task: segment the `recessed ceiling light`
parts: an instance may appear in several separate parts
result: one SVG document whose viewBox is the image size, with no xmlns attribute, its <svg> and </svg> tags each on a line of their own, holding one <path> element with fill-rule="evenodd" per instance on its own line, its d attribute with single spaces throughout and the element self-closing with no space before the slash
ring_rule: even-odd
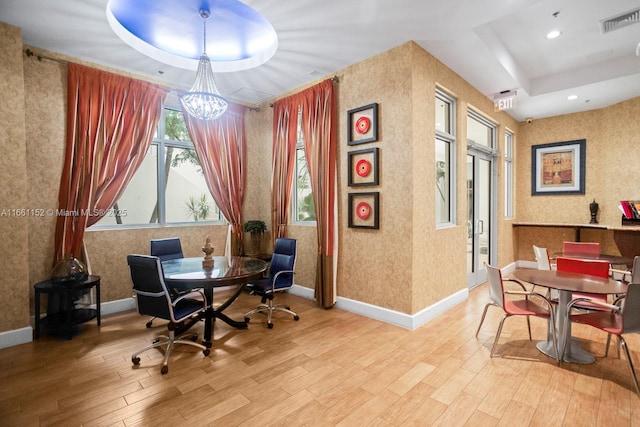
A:
<svg viewBox="0 0 640 427">
<path fill-rule="evenodd" d="M 549 39 L 554 39 L 558 37 L 562 34 L 559 30 L 553 30 L 548 33 L 547 32 L 546 38 Z"/>
<path fill-rule="evenodd" d="M 569 95 L 568 97 L 567 95 L 567 100 L 574 100 L 578 98 L 578 95 Z"/>
</svg>

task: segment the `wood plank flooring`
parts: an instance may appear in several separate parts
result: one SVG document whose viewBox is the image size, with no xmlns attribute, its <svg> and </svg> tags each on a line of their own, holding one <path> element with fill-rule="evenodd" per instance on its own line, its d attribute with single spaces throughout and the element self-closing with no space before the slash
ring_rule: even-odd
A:
<svg viewBox="0 0 640 427">
<path fill-rule="evenodd" d="M 153 328 L 145 328 L 146 319 L 133 312 L 104 317 L 100 329 L 92 322 L 84 325 L 81 333 L 68 341 L 45 336 L 31 343 L 0 350 L 0 426 L 165 426 L 188 425 L 221 426 L 429 426 L 640 426 L 640 400 L 635 393 L 626 362 L 612 354 L 603 359 L 606 335 L 578 324 L 573 332 L 598 359 L 592 365 L 559 364 L 535 350 L 535 342 L 545 336 L 545 322 L 532 318 L 534 341 L 528 341 L 525 319 L 513 318 L 506 320 L 496 357 L 488 357 L 501 312 L 491 307 L 478 339 L 473 337 L 489 292 L 485 284 L 472 291 L 469 299 L 413 332 L 338 309 L 324 310 L 310 300 L 290 295 L 283 297 L 300 316 L 298 323 L 282 313 L 275 316 L 273 330 L 266 329 L 263 316 L 255 316 L 248 330 L 235 330 L 220 321 L 215 324 L 214 347 L 209 357 L 189 346 L 177 346 L 172 353 L 167 376 L 159 374 L 163 355 L 158 349 L 143 353 L 140 367 L 131 366 L 131 354 L 165 330 L 165 322 L 155 320 Z M 229 310 L 237 318 L 257 304 L 259 299 L 244 293 Z M 637 367 L 640 363 L 640 338 L 634 334 L 628 340 Z"/>
</svg>

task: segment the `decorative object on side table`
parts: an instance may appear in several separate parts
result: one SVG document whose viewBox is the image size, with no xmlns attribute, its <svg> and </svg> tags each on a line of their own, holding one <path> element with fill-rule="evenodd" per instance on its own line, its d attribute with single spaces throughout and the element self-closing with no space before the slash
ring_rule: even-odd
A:
<svg viewBox="0 0 640 427">
<path fill-rule="evenodd" d="M 598 223 L 597 219 L 597 215 L 599 208 L 599 206 L 597 202 L 593 198 L 593 202 L 589 205 L 591 217 L 590 224 L 596 224 Z"/>
<path fill-rule="evenodd" d="M 202 248 L 202 250 L 205 254 L 204 259 L 202 263 L 203 268 L 213 268 L 214 264 L 214 259 L 213 261 L 212 255 L 214 251 L 214 247 L 209 236 L 207 236 L 205 242 L 205 243 Z"/>
<path fill-rule="evenodd" d="M 265 222 L 261 220 L 250 220 L 245 222 L 243 227 L 244 231 L 250 233 L 250 243 L 249 247 L 246 252 L 247 255 L 256 255 L 260 253 L 264 233 L 267 229 Z"/>
<path fill-rule="evenodd" d="M 74 257 L 73 254 L 66 254 L 61 261 L 55 264 L 51 272 L 51 279 L 56 284 L 61 284 L 71 282 L 85 281 L 88 276 L 87 270 L 84 264 Z"/>
</svg>

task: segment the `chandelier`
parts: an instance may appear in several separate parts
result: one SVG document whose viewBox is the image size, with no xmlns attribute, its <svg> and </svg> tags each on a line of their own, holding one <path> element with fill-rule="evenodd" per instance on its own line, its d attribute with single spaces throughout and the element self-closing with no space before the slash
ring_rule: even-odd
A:
<svg viewBox="0 0 640 427">
<path fill-rule="evenodd" d="M 196 118 L 204 120 L 214 120 L 218 118 L 227 110 L 228 104 L 224 98 L 220 95 L 215 83 L 210 60 L 206 52 L 206 20 L 210 15 L 209 11 L 202 9 L 198 14 L 203 18 L 204 36 L 203 52 L 200 57 L 196 74 L 196 78 L 194 84 L 191 89 L 180 97 L 181 103 L 188 114 Z"/>
</svg>

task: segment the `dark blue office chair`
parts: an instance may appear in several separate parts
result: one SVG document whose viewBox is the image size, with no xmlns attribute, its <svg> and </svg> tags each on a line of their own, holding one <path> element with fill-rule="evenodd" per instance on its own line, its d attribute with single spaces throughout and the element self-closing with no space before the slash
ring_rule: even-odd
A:
<svg viewBox="0 0 640 427">
<path fill-rule="evenodd" d="M 252 282 L 247 285 L 251 294 L 261 296 L 261 303 L 257 308 L 245 314 L 245 321 L 249 321 L 252 314 L 260 312 L 267 312 L 267 325 L 269 329 L 273 328 L 272 319 L 273 311 L 277 310 L 286 312 L 292 315 L 295 321 L 299 320 L 299 316 L 287 306 L 281 305 L 274 305 L 273 301 L 275 293 L 286 291 L 292 287 L 294 274 L 296 255 L 296 240 L 287 238 L 278 238 L 275 243 L 269 271 L 269 277 Z"/>
<path fill-rule="evenodd" d="M 150 256 L 156 256 L 162 261 L 174 259 L 183 258 L 183 253 L 180 240 L 177 236 L 172 238 L 154 239 L 150 240 Z"/>
<path fill-rule="evenodd" d="M 169 238 L 155 239 L 150 240 L 150 255 L 158 257 L 162 261 L 174 259 L 184 258 L 180 240 L 178 237 Z M 146 328 L 151 328 L 154 318 L 151 318 L 146 324 Z M 173 291 L 176 297 L 180 294 L 176 291 Z"/>
<path fill-rule="evenodd" d="M 198 336 L 190 333 L 191 339 L 187 340 L 182 334 L 200 320 L 198 314 L 206 310 L 206 303 L 203 293 L 199 291 L 184 294 L 174 298 L 167 288 L 164 279 L 164 275 L 159 257 L 140 255 L 127 255 L 127 261 L 130 269 L 134 292 L 136 296 L 138 311 L 141 315 L 146 315 L 168 320 L 168 335 L 159 335 L 152 344 L 134 353 L 131 360 L 134 365 L 139 365 L 140 361 L 139 354 L 152 348 L 166 345 L 163 364 L 160 372 L 165 375 L 168 371 L 168 360 L 174 344 L 185 344 L 197 347 L 202 350 L 205 357 L 211 351 L 205 346 L 195 342 Z"/>
</svg>

